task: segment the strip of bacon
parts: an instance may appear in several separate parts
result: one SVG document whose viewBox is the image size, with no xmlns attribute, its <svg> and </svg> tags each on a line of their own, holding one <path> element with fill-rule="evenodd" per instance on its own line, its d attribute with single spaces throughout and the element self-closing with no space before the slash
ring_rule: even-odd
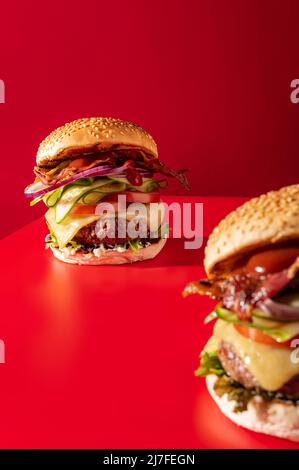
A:
<svg viewBox="0 0 299 470">
<path fill-rule="evenodd" d="M 80 171 L 80 172 L 94 167 L 101 164 L 106 163 L 112 159 L 109 157 L 93 160 L 92 160 L 87 164 L 79 168 L 73 167 L 70 160 L 66 161 L 66 166 L 60 164 L 57 168 L 57 172 L 53 169 L 42 168 L 37 166 L 34 167 L 34 171 L 35 175 L 39 177 L 43 184 L 50 185 L 54 184 L 61 180 L 71 176 L 75 174 Z"/>
<path fill-rule="evenodd" d="M 71 158 L 61 163 L 55 168 L 47 168 L 36 166 L 34 169 L 35 174 L 43 184 L 48 185 L 54 184 L 66 178 L 88 169 L 107 163 L 114 168 L 124 163 L 128 160 L 132 161 L 131 167 L 134 168 L 134 172 L 137 173 L 143 169 L 147 170 L 149 174 L 160 173 L 167 176 L 176 178 L 184 187 L 185 189 L 189 189 L 189 185 L 185 174 L 186 170 L 182 169 L 183 170 L 176 171 L 167 166 L 158 159 L 138 149 L 118 149 L 114 151 L 97 153 L 101 158 L 94 159 L 94 157 L 86 156 L 86 160 L 90 160 L 87 165 L 73 168 Z M 134 181 L 142 181 L 142 177 L 138 178 L 138 174 L 135 174 Z"/>
<path fill-rule="evenodd" d="M 229 278 L 210 280 L 206 279 L 192 282 L 187 285 L 182 293 L 184 297 L 194 294 L 207 295 L 214 299 L 220 300 L 225 308 L 231 309 L 237 313 L 240 320 L 250 321 L 252 310 L 257 303 L 273 297 L 287 287 L 295 278 L 299 270 L 299 256 L 289 268 L 273 274 L 264 275 L 252 274 L 237 274 Z"/>
</svg>

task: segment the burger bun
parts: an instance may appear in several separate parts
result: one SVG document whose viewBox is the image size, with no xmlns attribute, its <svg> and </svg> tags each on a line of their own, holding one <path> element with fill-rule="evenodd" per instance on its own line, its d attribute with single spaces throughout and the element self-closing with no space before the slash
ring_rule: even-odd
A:
<svg viewBox="0 0 299 470">
<path fill-rule="evenodd" d="M 50 247 L 55 257 L 61 261 L 71 264 L 86 265 L 116 265 L 125 264 L 152 259 L 162 250 L 167 240 L 166 238 L 161 238 L 160 240 L 146 247 L 138 249 L 137 251 L 132 251 L 130 248 L 121 252 L 114 250 L 107 250 L 102 252 L 97 256 L 92 253 L 83 253 L 79 251 L 74 254 L 69 253 L 68 251 L 53 247 Z"/>
<path fill-rule="evenodd" d="M 299 442 L 299 407 L 292 403 L 286 403 L 276 400 L 269 401 L 265 400 L 261 397 L 256 397 L 249 401 L 247 410 L 240 412 L 234 412 L 235 401 L 229 401 L 226 394 L 220 397 L 214 392 L 214 385 L 217 379 L 216 375 L 209 375 L 206 380 L 208 391 L 224 415 L 236 424 L 250 430 L 261 433 L 287 439 L 295 442 Z"/>
</svg>

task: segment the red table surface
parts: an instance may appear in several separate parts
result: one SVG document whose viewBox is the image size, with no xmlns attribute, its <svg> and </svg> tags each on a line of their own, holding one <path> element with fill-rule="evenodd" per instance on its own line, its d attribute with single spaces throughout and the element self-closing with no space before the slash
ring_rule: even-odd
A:
<svg viewBox="0 0 299 470">
<path fill-rule="evenodd" d="M 214 304 L 210 300 L 196 296 L 184 300 L 180 295 L 186 282 L 204 275 L 202 264 L 203 250 L 183 250 L 183 240 L 169 240 L 161 254 L 154 260 L 127 266 L 88 267 L 67 265 L 53 258 L 50 252 L 45 250 L 43 242 L 46 231 L 44 221 L 40 219 L 24 227 L 1 241 L 1 293 L 0 338 L 5 341 L 6 363 L 0 365 L 1 386 L 0 391 L 0 447 L 71 448 L 164 448 L 291 448 L 297 446 L 287 441 L 256 434 L 237 427 L 223 416 L 207 393 L 204 381 L 193 376 L 198 363 L 198 355 L 211 332 L 211 327 L 203 326 L 202 320 Z M 241 203 L 242 198 L 190 198 L 204 203 L 205 234 L 229 211 Z"/>
</svg>

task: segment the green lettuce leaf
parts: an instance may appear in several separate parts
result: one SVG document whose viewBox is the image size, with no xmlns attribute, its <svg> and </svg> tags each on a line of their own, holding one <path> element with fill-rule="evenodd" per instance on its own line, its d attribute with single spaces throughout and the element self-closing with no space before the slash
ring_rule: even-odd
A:
<svg viewBox="0 0 299 470">
<path fill-rule="evenodd" d="M 224 374 L 225 374 L 225 370 L 223 368 L 218 356 L 218 352 L 212 352 L 202 351 L 201 355 L 200 356 L 200 365 L 198 369 L 196 370 L 195 374 L 196 376 L 203 377 L 209 375 L 215 375 L 220 376 Z"/>
<path fill-rule="evenodd" d="M 142 241 L 138 239 L 136 240 L 128 240 L 128 243 L 132 251 L 136 252 L 137 251 L 141 248 L 143 247 Z"/>
<path fill-rule="evenodd" d="M 262 395 L 253 389 L 248 389 L 244 388 L 241 384 L 230 379 L 226 374 L 218 378 L 214 385 L 214 390 L 217 396 L 221 397 L 226 394 L 229 401 L 235 401 L 234 412 L 241 412 L 247 410 L 249 401 L 256 395 Z"/>
</svg>

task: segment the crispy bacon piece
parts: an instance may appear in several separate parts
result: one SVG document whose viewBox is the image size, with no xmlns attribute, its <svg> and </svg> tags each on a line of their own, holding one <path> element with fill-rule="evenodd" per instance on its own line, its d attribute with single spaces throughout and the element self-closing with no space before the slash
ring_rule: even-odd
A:
<svg viewBox="0 0 299 470">
<path fill-rule="evenodd" d="M 36 166 L 34 169 L 35 174 L 40 180 L 45 185 L 55 184 L 60 181 L 83 171 L 103 164 L 108 164 L 113 168 L 123 165 L 126 161 L 130 160 L 132 164 L 128 171 L 127 177 L 134 185 L 138 185 L 142 184 L 142 178 L 140 171 L 148 171 L 150 176 L 154 173 L 160 173 L 167 176 L 176 178 L 184 187 L 185 189 L 189 189 L 189 185 L 185 175 L 186 169 L 176 171 L 167 166 L 158 159 L 138 149 L 118 149 L 114 151 L 97 153 L 101 157 L 96 159 L 89 155 L 81 157 L 90 160 L 87 165 L 76 168 L 72 168 L 72 159 L 66 160 L 54 168 L 48 168 Z M 80 159 L 80 154 L 75 157 Z"/>
<path fill-rule="evenodd" d="M 141 166 L 152 171 L 154 173 L 158 172 L 167 176 L 176 178 L 182 184 L 185 189 L 189 190 L 189 184 L 185 175 L 187 170 L 183 169 L 176 171 L 172 169 L 166 165 L 160 160 L 144 154 L 142 151 L 143 158 L 145 159 L 141 162 Z"/>
<path fill-rule="evenodd" d="M 289 268 L 273 274 L 262 275 L 256 274 L 237 274 L 230 277 L 230 278 L 210 280 L 206 279 L 192 282 L 187 285 L 183 292 L 184 297 L 194 294 L 207 295 L 214 299 L 220 300 L 225 308 L 231 309 L 237 313 L 240 320 L 250 321 L 252 310 L 257 303 L 273 297 L 287 287 L 294 281 L 299 269 L 299 259 L 298 257 Z"/>
<path fill-rule="evenodd" d="M 71 160 L 67 160 L 59 165 L 55 169 L 51 169 L 35 166 L 34 171 L 35 175 L 39 177 L 42 183 L 47 185 L 51 184 L 51 185 L 56 183 L 75 174 L 80 171 L 80 172 L 94 167 L 101 164 L 106 163 L 110 160 L 109 156 L 105 158 L 98 159 L 96 160 L 92 160 L 86 165 L 79 168 L 74 168 L 71 164 Z"/>
</svg>

